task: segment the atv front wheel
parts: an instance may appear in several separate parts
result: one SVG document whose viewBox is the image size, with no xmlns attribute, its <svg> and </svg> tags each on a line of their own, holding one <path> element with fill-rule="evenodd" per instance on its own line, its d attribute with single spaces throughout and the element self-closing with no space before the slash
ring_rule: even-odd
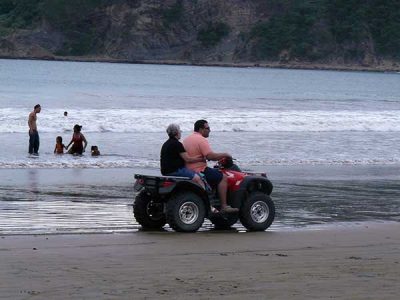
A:
<svg viewBox="0 0 400 300">
<path fill-rule="evenodd" d="M 176 231 L 183 232 L 194 232 L 198 230 L 202 224 L 203 224 L 206 212 L 204 203 L 200 196 L 192 192 L 182 192 L 171 196 L 167 203 L 167 221 L 170 226 Z"/>
<path fill-rule="evenodd" d="M 143 229 L 147 229 L 154 230 L 161 229 L 166 223 L 166 219 L 165 215 L 163 211 L 163 203 L 157 203 L 152 201 L 152 198 L 143 191 L 137 195 L 135 199 L 133 213 L 134 211 L 134 216 L 137 222 L 141 225 Z"/>
<path fill-rule="evenodd" d="M 244 202 L 240 211 L 240 221 L 248 230 L 253 231 L 263 231 L 267 229 L 272 223 L 274 219 L 275 215 L 275 207 L 273 202 L 271 198 L 267 195 L 260 193 L 255 193 L 250 195 L 246 201 Z"/>
</svg>

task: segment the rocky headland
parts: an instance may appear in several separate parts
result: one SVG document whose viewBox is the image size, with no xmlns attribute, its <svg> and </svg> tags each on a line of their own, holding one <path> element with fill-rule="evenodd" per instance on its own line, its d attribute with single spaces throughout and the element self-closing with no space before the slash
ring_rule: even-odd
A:
<svg viewBox="0 0 400 300">
<path fill-rule="evenodd" d="M 400 20 L 399 16 L 400 4 L 396 1 L 371 1 L 367 2 L 335 0 L 300 1 L 222 0 L 168 0 L 164 1 L 142 0 L 86 0 L 56 1 L 44 0 L 22 1 L 4 0 L 0 6 L 0 58 L 6 58 L 151 63 L 231 66 L 246 67 L 250 66 L 294 68 L 385 71 L 400 71 Z"/>
</svg>

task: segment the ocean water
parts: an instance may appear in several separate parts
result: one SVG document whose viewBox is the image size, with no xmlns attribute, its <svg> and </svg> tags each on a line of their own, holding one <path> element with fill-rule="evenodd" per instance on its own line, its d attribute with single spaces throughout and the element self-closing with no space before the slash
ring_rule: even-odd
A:
<svg viewBox="0 0 400 300">
<path fill-rule="evenodd" d="M 294 170 L 321 170 L 319 175 L 309 180 L 306 171 L 299 176 L 271 178 L 275 185 L 274 197 L 280 209 L 274 226 L 294 226 L 366 220 L 399 220 L 399 177 L 396 171 L 400 163 L 400 74 L 248 68 L 235 68 L 38 61 L 21 60 L 0 60 L 0 173 L 10 174 L 17 170 L 61 170 L 124 169 L 134 172 L 157 172 L 159 163 L 159 150 L 166 138 L 165 127 L 172 122 L 180 124 L 185 136 L 192 132 L 193 123 L 198 119 L 208 119 L 211 129 L 210 143 L 215 151 L 230 152 L 243 169 L 264 170 L 284 168 L 289 174 Z M 31 182 L 15 187 L 18 178 L 0 182 L 0 233 L 64 232 L 130 230 L 138 226 L 131 217 L 132 190 L 131 182 L 123 184 L 117 198 L 112 186 L 120 186 L 116 178 L 111 185 L 94 184 L 80 185 L 74 182 L 65 188 L 62 178 L 50 185 L 44 179 L 34 193 Z M 54 156 L 55 136 L 62 135 L 65 145 L 71 140 L 73 124 L 80 124 L 89 144 L 98 146 L 103 155 L 95 158 L 85 153 L 82 157 Z M 41 142 L 38 159 L 28 156 L 28 115 L 38 102 L 43 107 L 37 121 Z M 362 172 L 353 178 L 342 178 L 343 172 L 327 179 L 330 170 L 367 169 L 367 176 Z M 31 210 L 30 204 L 40 205 L 39 211 Z M 97 222 L 91 227 L 87 225 L 95 215 Z M 357 209 L 366 203 L 370 203 L 368 209 Z M 65 209 L 75 205 L 74 214 Z M 68 111 L 68 117 L 63 116 L 63 111 Z M 378 197 L 380 205 L 375 204 Z"/>
</svg>

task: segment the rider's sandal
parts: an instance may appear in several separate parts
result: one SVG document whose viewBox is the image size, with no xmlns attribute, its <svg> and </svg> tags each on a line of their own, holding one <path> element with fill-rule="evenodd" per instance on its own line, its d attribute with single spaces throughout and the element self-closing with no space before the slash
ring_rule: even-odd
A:
<svg viewBox="0 0 400 300">
<path fill-rule="evenodd" d="M 228 205 L 229 206 L 227 206 L 222 209 L 221 210 L 222 213 L 235 213 L 239 212 L 239 209 L 238 208 L 234 208 Z"/>
</svg>

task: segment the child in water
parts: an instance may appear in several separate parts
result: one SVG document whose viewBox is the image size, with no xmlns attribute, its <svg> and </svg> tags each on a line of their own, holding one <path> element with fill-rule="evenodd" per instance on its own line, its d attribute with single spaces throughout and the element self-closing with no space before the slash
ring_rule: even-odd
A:
<svg viewBox="0 0 400 300">
<path fill-rule="evenodd" d="M 91 155 L 94 156 L 98 156 L 100 155 L 100 151 L 98 150 L 98 146 L 93 145 L 92 147 L 91 145 Z"/>
<path fill-rule="evenodd" d="M 56 143 L 54 151 L 55 154 L 63 154 L 64 152 L 64 148 L 66 149 L 65 145 L 62 142 L 62 138 L 61 136 L 57 136 L 56 139 Z"/>
</svg>

